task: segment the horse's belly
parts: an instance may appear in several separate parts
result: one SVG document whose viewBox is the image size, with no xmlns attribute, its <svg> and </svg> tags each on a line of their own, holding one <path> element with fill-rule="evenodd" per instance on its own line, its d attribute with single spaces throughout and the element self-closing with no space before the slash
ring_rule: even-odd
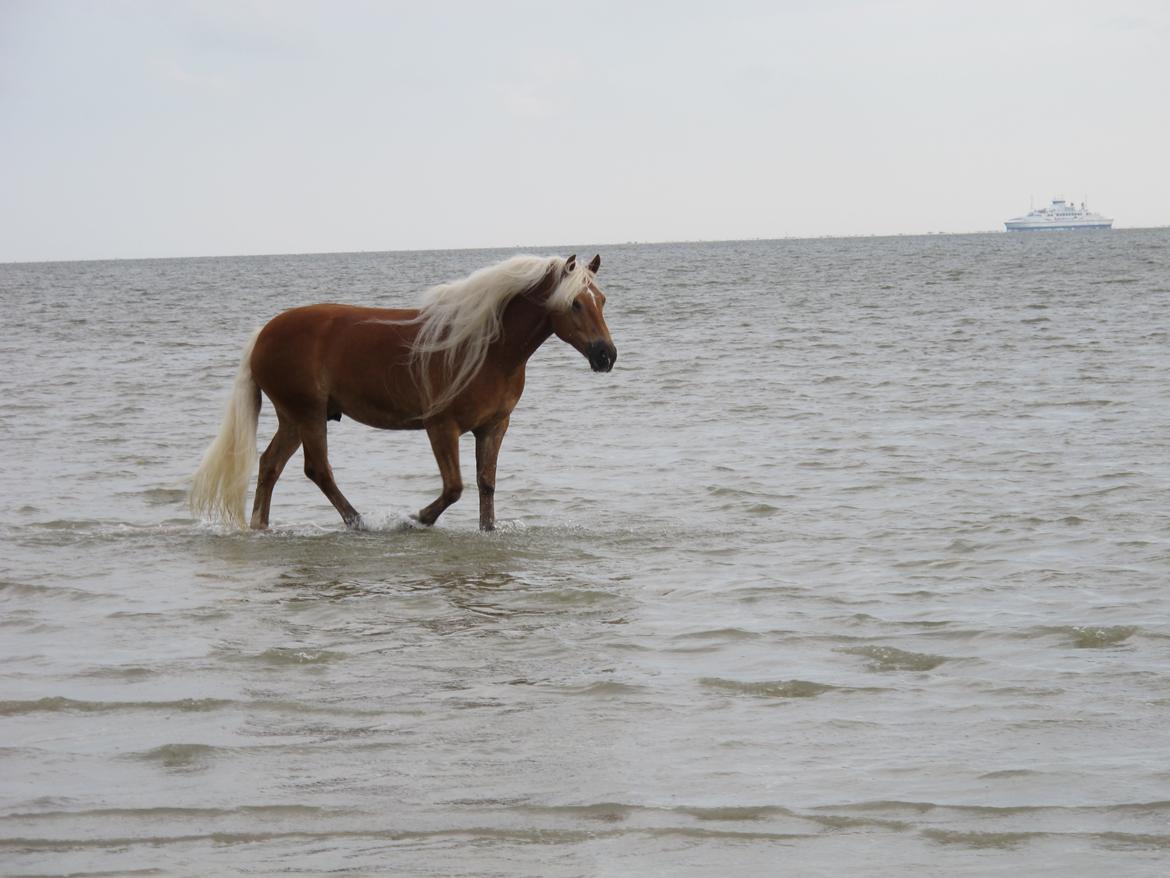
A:
<svg viewBox="0 0 1170 878">
<path fill-rule="evenodd" d="M 408 429 L 420 429 L 424 426 L 416 411 L 410 410 L 404 406 L 388 405 L 384 397 L 375 402 L 359 398 L 331 401 L 330 415 L 337 414 L 374 428 L 395 430 Z"/>
</svg>

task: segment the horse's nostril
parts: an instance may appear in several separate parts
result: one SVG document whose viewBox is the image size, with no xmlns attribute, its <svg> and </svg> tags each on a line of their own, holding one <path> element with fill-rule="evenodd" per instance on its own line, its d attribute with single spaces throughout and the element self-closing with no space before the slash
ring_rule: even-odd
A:
<svg viewBox="0 0 1170 878">
<path fill-rule="evenodd" d="M 616 351 L 612 345 L 604 341 L 597 341 L 590 344 L 587 353 L 589 362 L 594 371 L 610 371 L 616 358 Z"/>
</svg>

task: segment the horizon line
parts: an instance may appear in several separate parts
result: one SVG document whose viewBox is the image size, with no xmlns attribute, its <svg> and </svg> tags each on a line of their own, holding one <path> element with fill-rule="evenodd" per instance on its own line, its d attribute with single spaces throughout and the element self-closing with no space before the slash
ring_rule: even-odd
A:
<svg viewBox="0 0 1170 878">
<path fill-rule="evenodd" d="M 512 250 L 557 250 L 567 245 L 498 245 L 458 247 L 393 248 L 374 250 L 314 250 L 290 252 L 248 252 L 188 255 L 91 257 L 81 258 L 0 260 L 0 266 L 17 265 L 43 265 L 85 263 L 169 261 L 192 259 L 235 259 L 316 256 L 333 256 L 366 254 L 466 252 Z M 865 238 L 900 238 L 1008 234 L 1005 229 L 983 229 L 957 232 L 932 231 L 928 232 L 865 233 L 739 238 L 710 238 L 647 240 L 602 243 L 592 242 L 589 246 L 608 247 L 657 246 L 679 244 L 720 244 L 754 242 L 829 240 L 851 240 Z M 1170 224 L 1152 226 L 1116 227 L 1104 231 L 1138 231 L 1170 228 Z"/>
</svg>

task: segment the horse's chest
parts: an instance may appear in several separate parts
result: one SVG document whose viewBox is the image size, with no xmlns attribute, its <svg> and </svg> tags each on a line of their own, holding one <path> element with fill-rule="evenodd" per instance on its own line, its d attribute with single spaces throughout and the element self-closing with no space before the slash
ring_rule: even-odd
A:
<svg viewBox="0 0 1170 878">
<path fill-rule="evenodd" d="M 524 377 L 522 371 L 519 376 L 513 378 L 508 383 L 502 395 L 501 404 L 500 408 L 503 415 L 508 415 L 518 405 L 524 389 Z"/>
<path fill-rule="evenodd" d="M 524 388 L 523 375 L 518 377 L 511 376 L 507 378 L 500 377 L 493 381 L 480 383 L 470 388 L 459 411 L 458 419 L 463 430 L 474 430 L 490 424 L 496 423 L 509 416 L 519 402 Z"/>
</svg>

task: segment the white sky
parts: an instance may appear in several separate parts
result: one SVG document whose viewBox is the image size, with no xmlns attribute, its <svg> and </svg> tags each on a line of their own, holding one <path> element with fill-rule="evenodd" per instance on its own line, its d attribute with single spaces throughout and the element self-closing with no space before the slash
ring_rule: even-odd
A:
<svg viewBox="0 0 1170 878">
<path fill-rule="evenodd" d="M 642 3 L 73 2 L 0 0 L 0 261 L 402 249 L 986 230 L 1056 195 L 1081 200 L 1125 226 L 1170 225 L 1170 2 L 1133 0 L 1027 0 Z"/>
</svg>

